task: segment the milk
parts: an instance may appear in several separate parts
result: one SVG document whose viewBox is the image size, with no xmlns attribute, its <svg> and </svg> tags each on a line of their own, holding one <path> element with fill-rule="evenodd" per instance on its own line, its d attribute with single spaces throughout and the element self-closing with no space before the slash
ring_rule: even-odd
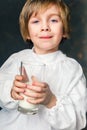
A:
<svg viewBox="0 0 87 130">
<path fill-rule="evenodd" d="M 32 104 L 27 101 L 27 96 L 26 96 L 22 94 L 22 96 L 25 98 L 23 100 L 19 101 L 19 106 L 24 108 L 25 109 L 30 109 L 30 110 L 34 109 L 38 109 L 37 106 L 39 105 Z M 33 99 L 32 98 L 32 100 L 33 100 Z"/>
<path fill-rule="evenodd" d="M 37 113 L 38 109 L 38 105 L 29 103 L 27 100 L 28 97 L 22 93 L 19 95 L 21 95 L 25 98 L 24 99 L 19 101 L 19 103 L 18 110 L 23 113 L 28 114 L 33 114 Z M 33 91 L 30 90 L 26 90 L 31 93 Z M 28 82 L 27 84 L 29 84 Z M 33 98 L 32 100 L 34 100 Z"/>
<path fill-rule="evenodd" d="M 26 82 L 26 84 L 31 84 L 32 80 L 32 78 L 30 77 L 35 76 L 38 80 L 39 81 L 43 82 L 44 80 L 45 74 L 44 76 L 45 70 L 45 64 L 41 63 L 38 63 L 35 61 L 36 62 L 32 61 L 21 61 L 20 68 L 20 75 L 23 75 L 24 77 L 23 82 Z M 33 114 L 37 113 L 38 109 L 38 107 L 39 105 L 29 103 L 28 101 L 27 103 L 27 99 L 28 97 L 22 93 L 20 93 L 24 98 L 24 99 L 19 101 L 18 110 L 19 111 L 25 114 Z M 29 91 L 29 93 L 30 93 L 34 92 L 28 89 L 25 91 Z M 35 99 L 30 99 L 33 100 Z"/>
</svg>

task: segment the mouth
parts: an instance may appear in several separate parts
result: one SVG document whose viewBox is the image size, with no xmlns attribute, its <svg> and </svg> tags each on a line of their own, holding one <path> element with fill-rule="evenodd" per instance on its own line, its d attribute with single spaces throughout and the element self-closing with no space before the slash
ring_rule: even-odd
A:
<svg viewBox="0 0 87 130">
<path fill-rule="evenodd" d="M 51 36 L 41 36 L 38 38 L 43 39 L 51 39 L 53 37 Z"/>
</svg>

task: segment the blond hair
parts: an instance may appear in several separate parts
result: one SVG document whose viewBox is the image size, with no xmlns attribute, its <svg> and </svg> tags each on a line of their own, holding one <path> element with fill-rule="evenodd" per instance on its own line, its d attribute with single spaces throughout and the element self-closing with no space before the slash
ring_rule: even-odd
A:
<svg viewBox="0 0 87 130">
<path fill-rule="evenodd" d="M 61 19 L 63 24 L 63 32 L 65 36 L 65 38 L 69 38 L 70 29 L 69 24 L 70 15 L 69 14 L 69 9 L 67 5 L 61 0 L 27 0 L 24 6 L 23 7 L 21 12 L 20 15 L 19 19 L 20 29 L 21 34 L 24 40 L 25 41 L 29 40 L 26 38 L 29 37 L 28 22 L 33 13 L 38 13 L 38 11 L 40 11 L 42 9 L 46 9 L 53 5 L 56 5 L 54 6 L 58 7 L 60 14 Z"/>
</svg>

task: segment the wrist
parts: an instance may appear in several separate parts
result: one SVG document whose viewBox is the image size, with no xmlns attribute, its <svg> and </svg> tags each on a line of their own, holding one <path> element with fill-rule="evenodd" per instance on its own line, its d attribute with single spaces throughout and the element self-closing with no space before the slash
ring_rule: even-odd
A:
<svg viewBox="0 0 87 130">
<path fill-rule="evenodd" d="M 45 106 L 48 108 L 51 108 L 56 105 L 56 102 L 57 100 L 55 95 L 52 95 L 49 101 Z"/>
</svg>

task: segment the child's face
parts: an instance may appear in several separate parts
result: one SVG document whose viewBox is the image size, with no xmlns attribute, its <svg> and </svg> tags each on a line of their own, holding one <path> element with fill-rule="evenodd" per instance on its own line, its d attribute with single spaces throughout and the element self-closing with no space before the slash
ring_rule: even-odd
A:
<svg viewBox="0 0 87 130">
<path fill-rule="evenodd" d="M 39 54 L 44 54 L 53 52 L 57 51 L 57 50 L 62 38 L 64 37 L 63 34 L 63 24 L 61 18 L 60 19 L 58 8 L 55 6 L 53 6 L 44 11 L 39 13 L 36 15 L 32 15 L 28 23 L 28 27 L 30 38 L 32 41 L 34 45 L 35 52 Z"/>
</svg>

